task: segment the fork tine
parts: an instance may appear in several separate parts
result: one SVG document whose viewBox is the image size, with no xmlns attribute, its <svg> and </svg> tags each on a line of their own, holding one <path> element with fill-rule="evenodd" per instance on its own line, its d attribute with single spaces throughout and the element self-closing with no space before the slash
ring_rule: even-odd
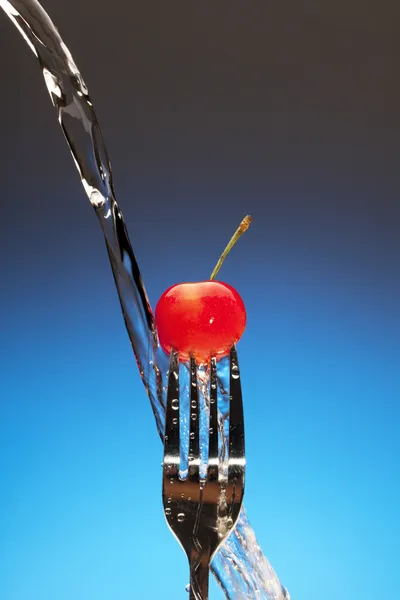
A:
<svg viewBox="0 0 400 600">
<path fill-rule="evenodd" d="M 200 441 L 199 437 L 200 433 L 200 415 L 199 398 L 197 378 L 197 365 L 194 357 L 191 357 L 190 362 L 190 423 L 189 450 L 188 461 L 189 471 L 191 475 L 198 474 L 200 461 Z"/>
<path fill-rule="evenodd" d="M 209 433 L 209 462 L 215 464 L 218 460 L 218 419 L 217 396 L 217 380 L 216 359 L 212 357 L 210 367 L 210 410 Z"/>
<path fill-rule="evenodd" d="M 165 422 L 164 451 L 164 464 L 175 464 L 178 457 L 178 467 L 179 465 L 180 441 L 179 427 L 180 419 L 179 384 L 179 366 L 178 353 L 172 350 L 170 356 L 170 363 L 168 381 L 167 400 Z"/>
<path fill-rule="evenodd" d="M 245 449 L 244 428 L 244 421 L 240 373 L 236 348 L 233 346 L 230 352 L 230 402 L 229 425 L 229 464 L 233 459 L 236 463 L 242 461 L 244 466 Z"/>
</svg>

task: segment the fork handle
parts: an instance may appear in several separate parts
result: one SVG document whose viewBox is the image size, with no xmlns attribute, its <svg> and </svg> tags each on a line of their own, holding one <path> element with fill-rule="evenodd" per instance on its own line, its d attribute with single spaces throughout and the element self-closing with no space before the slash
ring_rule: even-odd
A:
<svg viewBox="0 0 400 600">
<path fill-rule="evenodd" d="M 190 559 L 190 593 L 189 600 L 208 600 L 209 580 L 209 574 L 210 552 L 204 549 L 201 554 L 192 555 Z"/>
</svg>

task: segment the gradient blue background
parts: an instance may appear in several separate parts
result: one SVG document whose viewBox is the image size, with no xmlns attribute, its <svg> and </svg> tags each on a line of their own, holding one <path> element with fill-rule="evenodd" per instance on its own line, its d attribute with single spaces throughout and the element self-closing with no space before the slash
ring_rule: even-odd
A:
<svg viewBox="0 0 400 600">
<path fill-rule="evenodd" d="M 206 278 L 243 215 L 250 212 L 255 220 L 224 266 L 220 277 L 240 290 L 248 310 L 248 327 L 239 346 L 245 401 L 248 463 L 246 506 L 260 544 L 294 600 L 355 600 L 396 596 L 399 585 L 400 332 L 399 139 L 399 3 L 384 2 L 374 7 L 356 1 L 256 2 L 111 2 L 46 0 L 45 5 L 61 31 L 90 88 L 111 154 L 118 196 L 152 304 L 171 283 Z M 0 598 L 6 600 L 108 600 L 184 598 L 188 572 L 183 554 L 164 522 L 160 497 L 162 450 L 124 326 L 101 234 L 61 135 L 35 59 L 11 24 L 0 14 L 1 115 L 0 336 Z M 211 598 L 223 598 L 214 585 Z"/>
</svg>

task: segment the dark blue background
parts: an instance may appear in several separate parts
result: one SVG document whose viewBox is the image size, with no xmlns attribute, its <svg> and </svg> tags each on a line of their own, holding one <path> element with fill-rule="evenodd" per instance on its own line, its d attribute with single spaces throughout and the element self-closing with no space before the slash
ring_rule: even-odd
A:
<svg viewBox="0 0 400 600">
<path fill-rule="evenodd" d="M 207 278 L 227 240 L 247 212 L 255 221 L 222 268 L 221 277 L 241 292 L 248 310 L 248 326 L 239 348 L 245 399 L 248 466 L 246 505 L 260 544 L 295 600 L 352 600 L 391 597 L 399 586 L 399 442 L 400 392 L 399 77 L 398 3 L 332 2 L 167 2 L 48 0 L 44 2 L 89 85 L 112 158 L 117 193 L 152 304 L 173 283 Z M 160 498 L 162 450 L 126 334 L 101 234 L 60 132 L 35 59 L 11 23 L 0 14 L 1 113 L 0 328 L 0 579 L 4 600 L 124 600 L 130 598 L 182 599 L 189 574 L 183 554 L 164 522 Z"/>
</svg>

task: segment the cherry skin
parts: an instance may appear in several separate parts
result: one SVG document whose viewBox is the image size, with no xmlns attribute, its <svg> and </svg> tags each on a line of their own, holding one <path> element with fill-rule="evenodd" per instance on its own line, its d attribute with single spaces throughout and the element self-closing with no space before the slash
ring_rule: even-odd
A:
<svg viewBox="0 0 400 600">
<path fill-rule="evenodd" d="M 229 285 L 219 281 L 210 280 L 206 281 L 176 284 L 165 291 L 158 302 L 155 311 L 155 317 L 160 343 L 165 352 L 170 353 L 172 349 L 178 351 L 180 361 L 186 361 L 192 356 L 200 363 L 206 362 L 212 357 L 220 358 L 229 354 L 231 346 L 238 342 L 242 335 L 246 324 L 246 313 L 243 301 L 237 291 Z"/>
</svg>

